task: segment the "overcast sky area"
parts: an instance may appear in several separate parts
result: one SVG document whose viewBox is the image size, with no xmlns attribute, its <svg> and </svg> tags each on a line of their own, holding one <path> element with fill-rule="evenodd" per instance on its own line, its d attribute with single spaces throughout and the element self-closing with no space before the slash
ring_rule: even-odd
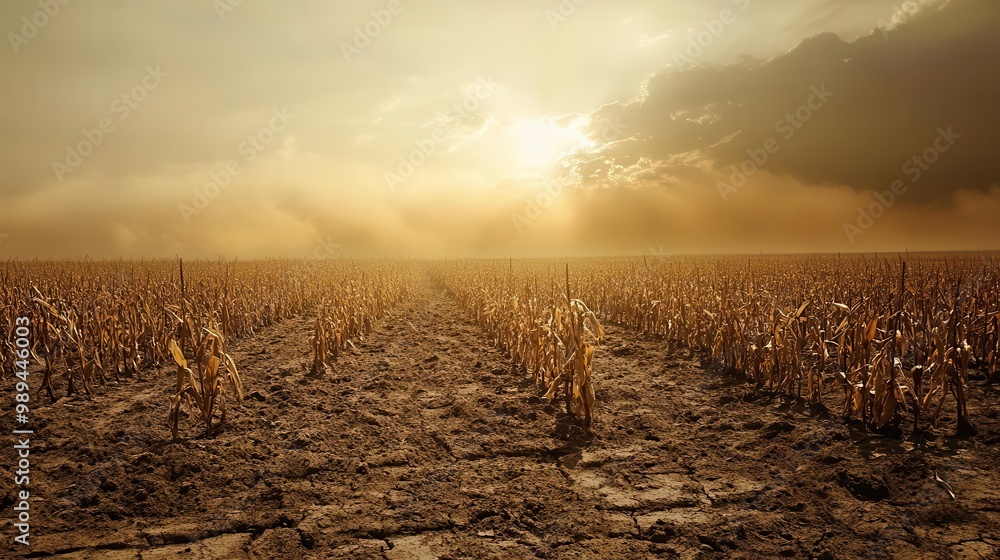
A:
<svg viewBox="0 0 1000 560">
<path fill-rule="evenodd" d="M 3 87 L 0 91 L 0 258 L 237 257 L 288 256 L 520 256 L 718 252 L 1000 250 L 1000 172 L 996 152 L 1000 123 L 1000 3 L 995 0 L 715 0 L 305 1 L 289 4 L 232 0 L 176 2 L 37 0 L 0 3 Z"/>
</svg>

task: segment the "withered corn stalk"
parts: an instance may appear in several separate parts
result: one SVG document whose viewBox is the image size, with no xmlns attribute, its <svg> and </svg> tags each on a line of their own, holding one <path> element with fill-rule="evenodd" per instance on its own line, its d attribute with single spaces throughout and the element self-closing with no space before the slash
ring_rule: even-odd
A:
<svg viewBox="0 0 1000 560">
<path fill-rule="evenodd" d="M 186 407 L 192 420 L 205 426 L 205 436 L 211 436 L 213 432 L 213 418 L 218 411 L 220 424 L 226 421 L 226 381 L 228 381 L 237 403 L 241 403 L 244 396 L 242 382 L 233 359 L 225 350 L 225 340 L 222 333 L 206 327 L 200 334 L 200 339 L 194 353 L 194 364 L 196 372 L 191 369 L 179 345 L 174 340 L 170 341 L 170 351 L 177 366 L 176 392 L 170 402 L 168 422 L 173 438 L 177 440 L 179 429 L 179 417 L 182 407 Z"/>
</svg>

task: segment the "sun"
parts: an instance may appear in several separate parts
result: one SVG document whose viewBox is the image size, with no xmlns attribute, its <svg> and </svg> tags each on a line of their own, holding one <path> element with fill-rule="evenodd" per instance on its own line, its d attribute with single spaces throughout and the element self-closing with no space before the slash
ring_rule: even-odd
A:
<svg viewBox="0 0 1000 560">
<path fill-rule="evenodd" d="M 562 154 L 581 148 L 587 147 L 593 143 L 583 132 L 584 121 L 575 121 L 567 125 L 561 125 L 549 117 L 539 119 L 520 119 L 509 125 L 508 131 L 515 163 L 524 170 L 539 170 L 547 168 L 556 163 Z"/>
</svg>

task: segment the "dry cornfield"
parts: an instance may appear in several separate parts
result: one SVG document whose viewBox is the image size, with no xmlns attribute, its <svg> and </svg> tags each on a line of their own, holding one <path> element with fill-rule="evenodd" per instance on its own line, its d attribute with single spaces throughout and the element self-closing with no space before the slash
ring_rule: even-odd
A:
<svg viewBox="0 0 1000 560">
<path fill-rule="evenodd" d="M 584 557 L 641 557 L 651 544 L 719 554 L 745 549 L 789 556 L 787 528 L 809 519 L 808 539 L 794 549 L 807 557 L 817 539 L 829 539 L 859 556 L 871 531 L 891 531 L 898 516 L 935 520 L 953 516 L 988 549 L 1000 428 L 995 409 L 998 348 L 998 261 L 993 256 L 920 254 L 883 256 L 710 256 L 596 259 L 233 261 L 6 262 L 0 265 L 0 323 L 15 332 L 16 316 L 31 316 L 32 423 L 39 452 L 37 481 L 47 494 L 38 514 L 59 545 L 41 544 L 39 552 L 70 550 L 79 532 L 46 524 L 49 519 L 99 534 L 138 532 L 140 540 L 120 545 L 132 551 L 186 546 L 208 557 L 226 557 L 230 539 L 271 551 L 343 546 L 342 556 L 366 556 L 367 546 L 404 552 L 447 537 L 475 558 L 501 535 L 522 538 L 537 552 L 580 546 Z M 4 380 L 15 366 L 16 347 L 9 336 L 0 342 Z M 922 538 L 945 556 L 957 545 L 933 535 Z M 856 530 L 859 506 L 875 521 Z"/>
<path fill-rule="evenodd" d="M 294 261 L 282 260 L 184 263 L 180 261 L 127 262 L 8 262 L 3 265 L 3 284 L 0 290 L 0 324 L 8 325 L 13 333 L 15 317 L 28 316 L 33 320 L 31 355 L 41 368 L 42 380 L 36 391 L 54 401 L 57 377 L 64 382 L 66 397 L 81 391 L 89 396 L 96 387 L 142 375 L 142 371 L 173 363 L 177 368 L 176 393 L 171 400 L 168 423 L 176 439 L 182 404 L 210 435 L 216 412 L 224 422 L 226 397 L 225 380 L 229 380 L 235 400 L 242 400 L 243 391 L 237 367 L 227 350 L 227 339 L 248 337 L 282 320 L 320 309 L 316 327 L 329 335 L 322 343 L 333 351 L 369 330 L 374 322 L 405 295 L 408 285 L 405 264 L 376 261 Z M 7 336 L 0 346 L 3 378 L 14 371 L 14 340 Z"/>
<path fill-rule="evenodd" d="M 578 399 L 593 392 L 592 364 L 593 346 L 604 335 L 598 319 L 660 338 L 669 349 L 700 357 L 707 368 L 744 377 L 754 391 L 781 395 L 822 408 L 824 395 L 832 391 L 842 395 L 840 413 L 876 431 L 897 428 L 907 412 L 913 413 L 913 431 L 919 431 L 925 421 L 937 428 L 949 401 L 955 413 L 955 430 L 962 435 L 975 430 L 967 409 L 967 386 L 970 376 L 999 382 L 1000 330 L 1000 269 L 996 257 L 944 255 L 830 256 L 701 257 L 594 259 L 575 261 L 564 287 L 559 271 L 565 261 L 461 261 L 435 265 L 434 273 L 502 349 L 509 353 L 516 367 L 531 374 L 555 397 L 560 380 L 567 381 L 565 395 Z M 591 418 L 594 402 L 585 398 L 572 407 Z M 577 365 L 568 362 L 577 356 L 587 356 Z M 579 370 L 580 388 L 572 384 Z M 570 284 L 577 299 L 569 299 Z"/>
<path fill-rule="evenodd" d="M 821 405 L 826 392 L 842 394 L 841 413 L 879 431 L 899 425 L 906 411 L 913 414 L 915 431 L 923 421 L 936 426 L 950 401 L 959 434 L 975 429 L 967 412 L 966 389 L 970 374 L 998 380 L 998 262 L 995 257 L 918 255 L 885 257 L 681 257 L 673 258 L 561 261 L 448 261 L 423 264 L 474 318 L 496 345 L 511 355 L 514 368 L 532 376 L 550 399 L 565 398 L 567 409 L 591 421 L 595 411 L 594 350 L 604 336 L 601 320 L 661 338 L 666 346 L 701 357 L 710 368 L 745 377 L 752 388 Z M 137 375 L 151 367 L 174 364 L 180 369 L 169 422 L 176 433 L 178 408 L 183 400 L 209 430 L 216 392 L 224 399 L 224 390 L 203 388 L 206 375 L 213 387 L 230 378 L 237 401 L 242 395 L 236 365 L 225 351 L 227 339 L 246 337 L 283 319 L 315 310 L 312 371 L 318 374 L 410 293 L 418 265 L 404 262 L 274 261 L 253 262 L 85 262 L 72 263 L 12 262 L 4 263 L 0 321 L 12 331 L 16 315 L 34 316 L 34 357 L 43 370 L 39 392 L 54 400 L 54 382 L 60 374 L 67 395 Z M 14 369 L 14 348 L 7 338 L 0 358 L 5 376 Z"/>
<path fill-rule="evenodd" d="M 576 268 L 580 293 L 593 304 L 604 320 L 659 337 L 671 348 L 701 356 L 711 368 L 745 377 L 755 390 L 781 394 L 820 406 L 826 391 L 843 393 L 842 414 L 877 430 L 898 426 L 907 410 L 914 415 L 914 430 L 920 430 L 922 418 L 937 427 L 948 401 L 954 408 L 957 433 L 967 434 L 975 428 L 967 410 L 967 384 L 971 374 L 994 383 L 998 378 L 1000 291 L 998 260 L 992 256 L 901 255 L 879 256 L 843 256 L 688 257 L 594 261 Z"/>
</svg>

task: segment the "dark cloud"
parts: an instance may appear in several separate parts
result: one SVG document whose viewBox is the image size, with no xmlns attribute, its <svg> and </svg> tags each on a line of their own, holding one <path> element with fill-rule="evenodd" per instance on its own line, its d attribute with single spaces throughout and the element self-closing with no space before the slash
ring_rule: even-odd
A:
<svg viewBox="0 0 1000 560">
<path fill-rule="evenodd" d="M 861 190 L 887 189 L 894 180 L 913 180 L 902 166 L 934 145 L 941 127 L 961 136 L 921 177 L 905 199 L 909 204 L 948 199 L 959 189 L 984 190 L 1000 182 L 1000 168 L 996 165 L 994 152 L 1000 124 L 1000 74 L 995 70 L 1000 53 L 1000 2 L 989 0 L 954 0 L 940 8 L 930 6 L 885 33 L 880 30 L 849 43 L 832 34 L 814 35 L 789 52 L 764 61 L 750 60 L 723 67 L 701 67 L 682 72 L 666 71 L 649 79 L 646 96 L 621 108 L 607 107 L 595 115 L 605 119 L 612 110 L 636 141 L 609 145 L 600 153 L 630 172 L 617 177 L 626 185 L 634 175 L 636 162 L 643 157 L 653 177 L 670 174 L 669 167 L 688 168 L 694 163 L 687 157 L 677 166 L 678 156 L 693 154 L 725 175 L 748 159 L 748 150 L 759 152 L 772 137 L 778 149 L 764 165 L 771 174 L 790 176 L 807 183 L 845 185 Z M 824 104 L 817 93 L 824 90 L 832 94 Z"/>
</svg>

